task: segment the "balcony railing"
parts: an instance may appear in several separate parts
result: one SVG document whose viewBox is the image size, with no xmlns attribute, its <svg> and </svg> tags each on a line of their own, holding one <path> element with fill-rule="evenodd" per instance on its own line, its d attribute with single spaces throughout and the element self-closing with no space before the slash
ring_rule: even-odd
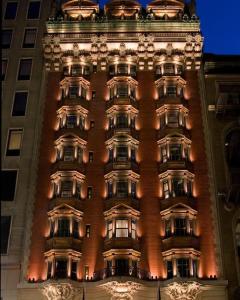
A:
<svg viewBox="0 0 240 300">
<path fill-rule="evenodd" d="M 183 159 L 177 160 L 169 159 L 168 161 L 164 162 L 159 162 L 158 165 L 158 172 L 161 173 L 162 173 L 168 170 L 188 170 L 191 172 L 193 172 L 193 165 L 190 161 Z"/>
<path fill-rule="evenodd" d="M 82 241 L 80 238 L 68 237 L 55 237 L 47 239 L 46 244 L 46 251 L 48 251 L 52 249 L 71 249 L 76 251 L 81 252 L 82 245 Z"/>
<path fill-rule="evenodd" d="M 98 271 L 94 273 L 93 279 L 97 281 L 97 280 L 101 280 L 109 277 L 118 276 L 127 276 L 142 279 L 146 280 L 150 280 L 151 278 L 150 272 L 141 269 L 136 267 L 131 267 L 127 266 L 125 267 L 114 267 L 106 268 L 102 270 Z"/>
<path fill-rule="evenodd" d="M 123 161 L 119 161 L 115 160 L 117 161 L 109 162 L 107 163 L 105 167 L 105 173 L 108 173 L 114 170 L 131 170 L 135 172 L 135 173 L 139 173 L 139 166 L 135 161 L 127 160 Z"/>
<path fill-rule="evenodd" d="M 200 248 L 200 243 L 199 238 L 191 235 L 187 235 L 189 236 L 173 236 L 166 238 L 162 240 L 163 245 L 162 250 L 165 251 L 172 249 L 181 248 L 193 248 L 197 250 L 201 249 Z"/>
<path fill-rule="evenodd" d="M 108 109 L 114 105 L 132 105 L 134 108 L 138 109 L 139 105 L 138 106 L 138 101 L 136 101 L 135 97 L 131 96 L 121 97 L 116 97 L 118 96 L 111 98 L 110 100 L 106 102 L 106 109 Z"/>
<path fill-rule="evenodd" d="M 67 96 L 66 97 L 62 97 L 61 101 L 59 101 L 58 106 L 59 108 L 63 106 L 74 106 L 79 105 L 86 109 L 87 110 L 89 110 L 89 104 L 90 102 L 85 99 L 86 98 L 75 96 L 77 97 L 73 97 Z"/>
<path fill-rule="evenodd" d="M 64 128 L 60 128 L 57 132 L 56 130 L 55 137 L 57 139 L 62 136 L 68 134 L 72 134 L 78 136 L 82 139 L 86 141 L 87 141 L 87 135 L 88 135 L 87 131 L 82 129 L 79 127 L 62 127 Z"/>
<path fill-rule="evenodd" d="M 109 129 L 106 133 L 106 138 L 108 139 L 115 135 L 126 134 L 130 135 L 137 140 L 139 140 L 139 133 L 136 129 L 126 125 L 120 125 Z"/>
<path fill-rule="evenodd" d="M 186 194 L 182 194 L 184 195 L 172 197 L 171 194 L 169 198 L 163 198 L 160 200 L 160 204 L 161 210 L 162 211 L 175 205 L 181 203 L 186 205 L 194 209 L 196 209 L 196 200 L 193 196 Z"/>
<path fill-rule="evenodd" d="M 105 205 L 105 209 L 108 210 L 113 207 L 119 204 L 124 204 L 129 206 L 137 210 L 139 210 L 139 200 L 135 198 L 137 197 L 133 197 L 130 195 L 126 195 L 126 197 L 122 198 L 122 197 L 120 198 L 116 196 L 114 197 L 106 198 L 104 201 Z"/>
<path fill-rule="evenodd" d="M 86 165 L 84 163 L 78 162 L 78 160 L 67 161 L 61 160 L 57 160 L 52 166 L 52 173 L 55 173 L 57 171 L 73 171 L 71 170 L 77 171 L 82 174 L 85 174 L 86 169 Z"/>
<path fill-rule="evenodd" d="M 139 239 L 134 239 L 131 237 L 114 237 L 110 239 L 105 239 L 104 244 L 104 250 L 107 251 L 111 249 L 133 249 L 137 251 L 141 250 L 140 249 Z"/>
</svg>

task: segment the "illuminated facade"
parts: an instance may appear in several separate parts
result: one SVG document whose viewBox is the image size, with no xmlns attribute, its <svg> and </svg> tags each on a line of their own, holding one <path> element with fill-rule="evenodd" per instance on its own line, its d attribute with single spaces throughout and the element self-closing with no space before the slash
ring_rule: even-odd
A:
<svg viewBox="0 0 240 300">
<path fill-rule="evenodd" d="M 210 194 L 208 163 L 205 147 L 204 124 L 201 112 L 200 74 L 203 41 L 194 3 L 184 4 L 184 0 L 152 0 L 144 10 L 136 0 L 110 0 L 102 9 L 92 0 L 73 1 L 62 2 L 61 7 L 53 6 L 43 40 L 44 70 L 44 84 L 42 121 L 34 204 L 32 215 L 32 227 L 27 230 L 25 248 L 28 257 L 23 261 L 22 278 L 18 287 L 18 299 L 63 299 L 67 300 L 122 299 L 128 300 L 149 299 L 214 299 L 222 300 L 227 299 L 227 282 L 223 278 L 218 238 L 218 225 L 212 221 L 216 211 L 216 205 Z"/>
</svg>

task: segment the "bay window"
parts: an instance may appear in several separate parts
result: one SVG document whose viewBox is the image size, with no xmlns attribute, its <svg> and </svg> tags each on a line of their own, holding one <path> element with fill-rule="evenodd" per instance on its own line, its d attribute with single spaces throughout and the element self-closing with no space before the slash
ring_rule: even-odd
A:
<svg viewBox="0 0 240 300">
<path fill-rule="evenodd" d="M 189 263 L 189 259 L 185 258 L 180 258 L 178 259 L 177 260 L 177 273 L 180 277 L 184 278 L 185 277 L 189 277 L 190 275 Z"/>
<path fill-rule="evenodd" d="M 126 219 L 117 219 L 116 222 L 116 237 L 128 237 L 128 220 Z"/>
<path fill-rule="evenodd" d="M 122 198 L 127 197 L 128 195 L 128 181 L 117 181 L 116 187 L 116 191 L 117 197 Z"/>
<path fill-rule="evenodd" d="M 69 219 L 65 218 L 63 218 L 58 220 L 58 229 L 57 236 L 60 237 L 69 237 L 70 235 L 70 223 Z"/>
<path fill-rule="evenodd" d="M 128 147 L 126 146 L 119 146 L 115 149 L 117 150 L 117 161 L 127 161 L 128 159 Z"/>
<path fill-rule="evenodd" d="M 118 113 L 116 120 L 117 129 L 118 128 L 127 128 L 128 126 L 128 116 L 125 114 L 121 114 L 123 113 L 119 114 Z"/>
<path fill-rule="evenodd" d="M 181 160 L 182 158 L 182 153 L 181 144 L 171 144 L 169 145 L 170 155 L 170 160 L 174 161 Z"/>
<path fill-rule="evenodd" d="M 173 178 L 172 181 L 172 193 L 173 197 L 183 196 L 185 194 L 184 191 L 184 180 L 180 178 Z"/>
<path fill-rule="evenodd" d="M 183 236 L 187 235 L 187 220 L 183 218 L 175 218 L 174 221 L 174 227 L 175 235 L 178 236 Z"/>
<path fill-rule="evenodd" d="M 77 116 L 75 115 L 67 115 L 66 120 L 66 127 L 68 128 L 72 128 L 76 127 L 77 123 Z"/>
<path fill-rule="evenodd" d="M 73 186 L 73 182 L 71 181 L 62 181 L 61 186 L 61 196 L 64 197 L 70 197 L 72 196 Z"/>
</svg>

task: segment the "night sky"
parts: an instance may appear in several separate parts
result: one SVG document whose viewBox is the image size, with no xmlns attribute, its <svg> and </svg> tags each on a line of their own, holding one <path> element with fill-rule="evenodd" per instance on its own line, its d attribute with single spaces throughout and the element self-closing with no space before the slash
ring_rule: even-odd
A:
<svg viewBox="0 0 240 300">
<path fill-rule="evenodd" d="M 205 40 L 204 52 L 219 54 L 240 54 L 240 0 L 197 0 L 197 7 L 198 15 L 201 21 L 201 27 Z M 151 1 L 145 0 L 139 0 L 144 6 Z M 107 1 L 100 0 L 101 5 Z M 190 0 L 184 0 L 187 2 Z"/>
</svg>

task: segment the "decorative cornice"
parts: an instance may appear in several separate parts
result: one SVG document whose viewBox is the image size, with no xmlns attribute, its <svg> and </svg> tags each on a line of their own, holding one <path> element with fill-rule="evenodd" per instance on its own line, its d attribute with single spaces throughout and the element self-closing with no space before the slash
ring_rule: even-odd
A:
<svg viewBox="0 0 240 300">
<path fill-rule="evenodd" d="M 166 293 L 169 295 L 172 300 L 194 300 L 196 299 L 198 294 L 201 292 L 201 288 L 199 283 L 192 281 L 194 282 L 178 282 L 180 283 L 174 282 L 168 285 L 166 289 Z"/>
<path fill-rule="evenodd" d="M 44 284 L 41 290 L 44 296 L 49 300 L 72 300 L 75 295 L 80 292 L 81 289 L 77 287 L 73 286 L 73 284 L 64 282 L 60 283 L 57 283 L 52 282 Z"/>
<path fill-rule="evenodd" d="M 107 283 L 99 286 L 99 287 L 105 290 L 112 296 L 111 299 L 112 300 L 131 300 L 133 299 L 133 295 L 139 290 L 141 289 L 142 285 L 138 283 L 130 281 L 124 282 L 111 281 Z"/>
</svg>

